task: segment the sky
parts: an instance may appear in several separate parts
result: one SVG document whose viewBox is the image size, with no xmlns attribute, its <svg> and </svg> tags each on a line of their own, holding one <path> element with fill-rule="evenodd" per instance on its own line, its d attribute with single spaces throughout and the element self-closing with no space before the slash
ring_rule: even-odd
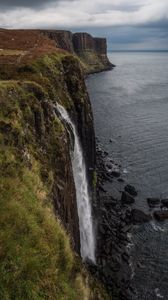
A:
<svg viewBox="0 0 168 300">
<path fill-rule="evenodd" d="M 66 29 L 75 32 L 83 31 L 99 37 L 107 37 L 109 50 L 149 50 L 157 49 L 168 50 L 168 0 L 65 0 L 0 0 L 0 27 L 5 28 L 35 28 L 58 29 Z"/>
</svg>

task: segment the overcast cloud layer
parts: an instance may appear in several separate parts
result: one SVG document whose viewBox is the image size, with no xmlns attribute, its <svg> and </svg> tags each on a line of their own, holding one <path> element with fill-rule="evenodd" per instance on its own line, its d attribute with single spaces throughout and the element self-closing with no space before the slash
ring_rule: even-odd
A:
<svg viewBox="0 0 168 300">
<path fill-rule="evenodd" d="M 168 0 L 76 0 L 72 1 L 56 0 L 47 1 L 43 0 L 7 0 L 5 1 L 0 1 L 0 27 L 11 28 L 50 28 L 55 29 L 59 28 L 66 29 L 70 29 L 74 31 L 78 31 L 82 30 L 90 32 L 99 36 L 104 35 L 108 37 L 109 47 L 115 49 L 168 49 Z"/>
</svg>

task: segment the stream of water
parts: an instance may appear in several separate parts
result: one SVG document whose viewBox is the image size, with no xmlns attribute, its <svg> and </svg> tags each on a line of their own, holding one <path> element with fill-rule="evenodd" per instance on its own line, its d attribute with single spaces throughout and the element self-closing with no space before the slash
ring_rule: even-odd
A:
<svg viewBox="0 0 168 300">
<path fill-rule="evenodd" d="M 95 241 L 93 225 L 92 219 L 91 206 L 88 188 L 88 184 L 86 172 L 86 167 L 85 163 L 82 149 L 78 135 L 75 126 L 71 120 L 65 108 L 58 104 L 57 105 L 57 109 L 59 112 L 63 121 L 67 123 L 71 128 L 73 132 L 74 138 L 74 148 L 71 154 L 71 158 L 75 185 L 76 191 L 77 205 L 79 221 L 80 233 L 81 255 L 83 260 L 88 259 L 95 263 Z"/>
</svg>

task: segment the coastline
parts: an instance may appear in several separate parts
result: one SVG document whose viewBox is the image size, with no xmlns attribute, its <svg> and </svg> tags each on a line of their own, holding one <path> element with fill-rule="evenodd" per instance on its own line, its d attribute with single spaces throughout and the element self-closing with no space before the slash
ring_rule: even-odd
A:
<svg viewBox="0 0 168 300">
<path fill-rule="evenodd" d="M 63 299 L 86 299 L 86 290 L 88 300 L 102 299 L 109 300 L 110 298 L 105 286 L 88 271 L 81 259 L 81 246 L 79 220 L 76 197 L 77 193 L 73 173 L 71 159 L 71 152 L 73 148 L 74 136 L 67 123 L 63 122 L 55 110 L 57 104 L 62 105 L 71 118 L 76 127 L 76 131 L 83 150 L 76 153 L 84 152 L 80 160 L 80 165 L 85 166 L 87 175 L 85 186 L 89 186 L 90 193 L 94 196 L 95 190 L 94 181 L 95 159 L 95 140 L 92 111 L 90 101 L 84 79 L 84 73 L 79 60 L 75 55 L 61 49 L 56 48 L 53 41 L 35 31 L 23 31 L 1 30 L 3 38 L 0 42 L 0 63 L 1 67 L 0 74 L 0 89 L 1 115 L 0 125 L 2 146 L 1 151 L 1 184 L 3 191 L 1 216 L 0 220 L 3 239 L 0 257 L 0 262 L 5 267 L 1 269 L 1 298 L 5 298 L 7 294 L 11 298 L 26 299 L 27 295 L 38 298 Z M 4 269 L 10 269 L 12 264 L 13 272 L 9 272 L 8 277 L 5 277 Z M 21 276 L 23 269 L 25 275 Z M 11 246 L 6 249 L 7 245 Z"/>
<path fill-rule="evenodd" d="M 121 179 L 125 179 L 125 183 L 118 183 L 118 178 L 112 178 L 113 182 L 109 182 L 103 186 L 103 190 L 112 192 L 112 197 L 118 199 L 117 203 L 121 201 L 122 194 L 126 187 L 129 183 L 135 187 L 138 193 L 133 203 L 128 205 L 131 210 L 131 226 L 129 235 L 133 244 L 129 257 L 133 273 L 131 275 L 131 284 L 137 293 L 130 299 L 155 299 L 159 294 L 166 299 L 167 293 L 166 278 L 167 280 L 167 269 L 165 263 L 167 260 L 166 248 L 167 250 L 167 221 L 166 221 L 167 209 L 165 206 L 167 202 L 167 163 L 166 157 L 167 139 L 166 131 L 160 131 L 167 126 L 167 100 L 165 91 L 167 91 L 166 68 L 164 74 L 162 74 L 162 68 L 167 58 L 167 54 L 151 54 L 150 58 L 142 53 L 142 55 L 116 54 L 111 56 L 118 66 L 111 74 L 102 74 L 88 79 L 87 85 L 91 100 L 95 122 L 95 131 L 101 143 L 102 150 L 109 154 L 106 164 L 110 172 L 114 165 L 118 164 L 117 168 L 121 175 Z M 105 230 L 105 235 L 108 230 L 108 225 L 111 221 L 108 217 L 108 209 L 106 206 L 105 220 L 108 220 Z M 159 59 L 156 72 L 152 61 L 157 58 Z M 150 75 L 150 70 L 153 70 L 151 78 Z M 107 194 L 102 191 L 103 197 Z M 144 76 L 144 68 L 146 68 L 146 73 Z M 151 279 L 150 274 L 155 274 Z"/>
</svg>

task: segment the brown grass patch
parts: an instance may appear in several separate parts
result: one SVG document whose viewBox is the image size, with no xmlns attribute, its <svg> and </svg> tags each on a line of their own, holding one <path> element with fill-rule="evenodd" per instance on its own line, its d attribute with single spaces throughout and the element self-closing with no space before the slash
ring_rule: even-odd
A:
<svg viewBox="0 0 168 300">
<path fill-rule="evenodd" d="M 47 53 L 51 53 L 58 52 L 62 53 L 67 51 L 57 48 L 55 42 L 42 34 L 39 30 L 6 30 L 0 29 L 0 65 L 8 64 L 12 64 L 17 65 L 21 63 L 31 62 L 33 60 Z"/>
</svg>

